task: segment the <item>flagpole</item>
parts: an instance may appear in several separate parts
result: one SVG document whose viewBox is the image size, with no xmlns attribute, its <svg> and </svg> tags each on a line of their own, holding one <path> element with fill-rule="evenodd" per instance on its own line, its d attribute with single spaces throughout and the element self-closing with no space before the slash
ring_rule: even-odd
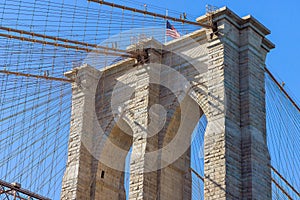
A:
<svg viewBox="0 0 300 200">
<path fill-rule="evenodd" d="M 166 24 L 165 22 L 165 42 L 164 43 L 168 42 L 167 41 L 167 37 L 166 30 L 167 32 L 166 26 L 167 20 L 165 20 Z M 166 14 L 164 15 L 168 16 L 168 9 L 166 9 Z"/>
</svg>

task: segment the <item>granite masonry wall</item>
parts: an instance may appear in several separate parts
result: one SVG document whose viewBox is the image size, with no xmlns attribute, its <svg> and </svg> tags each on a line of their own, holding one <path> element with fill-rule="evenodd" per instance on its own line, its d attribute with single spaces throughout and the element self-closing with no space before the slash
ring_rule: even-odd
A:
<svg viewBox="0 0 300 200">
<path fill-rule="evenodd" d="M 241 18 L 227 8 L 221 8 L 214 13 L 213 20 L 218 29 L 218 34 L 212 34 L 210 30 L 202 29 L 164 45 L 154 40 L 145 41 L 143 45 L 145 56 L 142 63 L 132 59 L 127 59 L 99 71 L 86 64 L 65 74 L 77 80 L 73 84 L 72 113 L 67 166 L 63 181 L 61 199 L 125 199 L 124 176 L 126 153 L 132 148 L 130 168 L 129 199 L 178 200 L 191 198 L 191 173 L 189 168 L 191 159 L 189 144 L 192 132 L 200 118 L 204 113 L 208 121 L 205 134 L 204 144 L 204 199 L 271 199 L 271 185 L 270 158 L 266 144 L 264 70 L 266 55 L 275 46 L 264 37 L 271 32 L 251 16 Z M 173 154 L 168 150 L 159 151 L 171 143 L 178 134 L 184 134 L 176 143 Z M 178 88 L 186 86 L 188 90 L 173 90 L 167 87 L 169 81 Z M 207 24 L 208 16 L 201 16 L 196 20 Z M 174 78 L 174 70 L 178 72 L 185 82 Z M 129 88 L 134 88 L 128 97 L 121 94 Z M 169 67 L 153 68 L 154 63 L 159 63 Z M 162 106 L 166 111 L 164 120 L 160 114 Z M 120 148 L 122 153 L 116 153 L 115 146 Z M 161 107 L 151 110 L 158 103 Z M 149 156 L 152 152 L 157 152 L 154 157 Z M 149 135 L 158 128 L 157 134 Z M 117 112 L 121 112 L 121 117 L 116 117 Z M 118 86 L 118 81 L 124 84 Z M 165 125 L 160 127 L 163 120 Z M 176 156 L 179 150 L 183 151 Z"/>
</svg>

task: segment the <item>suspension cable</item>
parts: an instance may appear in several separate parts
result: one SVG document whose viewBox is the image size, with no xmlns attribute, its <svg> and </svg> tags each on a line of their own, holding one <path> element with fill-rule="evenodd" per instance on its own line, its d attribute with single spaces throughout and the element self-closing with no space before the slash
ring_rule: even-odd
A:
<svg viewBox="0 0 300 200">
<path fill-rule="evenodd" d="M 150 12 L 146 10 L 142 10 L 134 8 L 121 5 L 104 1 L 102 0 L 87 0 L 89 1 L 97 3 L 102 4 L 113 7 L 119 8 L 125 10 L 127 10 L 139 13 L 146 15 L 148 15 L 161 18 L 170 20 L 178 22 L 180 22 L 188 24 L 200 26 L 206 28 L 210 29 L 214 28 L 212 26 L 207 24 L 190 21 L 173 17 L 168 16 L 152 12 Z"/>
<path fill-rule="evenodd" d="M 285 95 L 291 102 L 300 113 L 300 109 L 296 102 L 294 101 L 286 91 L 280 84 L 276 79 L 272 73 L 271 73 L 267 67 L 264 67 L 264 69 L 271 78 L 276 84 Z"/>
</svg>

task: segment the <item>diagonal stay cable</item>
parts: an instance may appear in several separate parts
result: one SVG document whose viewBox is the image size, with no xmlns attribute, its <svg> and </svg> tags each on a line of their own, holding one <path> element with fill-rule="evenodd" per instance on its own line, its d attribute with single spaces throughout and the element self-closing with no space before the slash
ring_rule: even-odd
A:
<svg viewBox="0 0 300 200">
<path fill-rule="evenodd" d="M 272 165 L 271 168 L 281 179 L 282 180 L 288 185 L 291 190 L 292 188 L 292 191 L 296 193 L 298 196 L 299 197 L 300 197 L 300 193 L 285 179 Z"/>
<path fill-rule="evenodd" d="M 13 75 L 27 77 L 31 77 L 36 78 L 49 80 L 56 81 L 70 82 L 70 83 L 75 81 L 71 79 L 62 78 L 54 77 L 45 76 L 30 74 L 25 73 L 15 72 L 4 70 L 0 70 L 0 73 L 3 73 L 9 75 Z"/>
<path fill-rule="evenodd" d="M 117 52 L 128 53 L 126 50 L 118 49 L 105 46 L 100 46 L 96 44 L 92 44 L 84 42 L 77 41 L 75 40 L 71 40 L 69 39 L 52 36 L 47 35 L 43 34 L 35 33 L 36 32 L 31 32 L 23 30 L 15 29 L 7 27 L 0 26 L 0 29 L 5 31 L 19 33 L 23 35 L 29 35 L 35 37 L 40 37 L 45 39 L 49 39 L 57 41 L 65 42 L 66 43 L 70 43 L 78 45 L 82 45 L 83 46 L 96 48 L 100 49 L 109 50 Z"/>
<path fill-rule="evenodd" d="M 9 34 L 0 33 L 1 38 L 2 37 L 11 38 L 19 40 L 31 42 L 35 43 L 39 43 L 45 45 L 57 46 L 62 47 L 69 49 L 82 50 L 88 52 L 92 52 L 109 55 L 114 55 L 124 57 L 134 57 L 131 55 L 125 50 L 118 49 L 104 46 L 100 46 L 95 44 L 91 44 L 83 42 L 71 40 L 68 39 L 51 36 L 36 33 L 32 32 L 4 27 L 1 26 L 0 29 L 3 30 L 10 32 L 17 33 L 24 35 L 46 39 L 55 41 L 54 42 L 50 41 L 36 39 L 20 36 Z M 58 43 L 58 41 L 61 42 L 68 43 L 70 44 L 64 44 Z M 90 47 L 94 48 L 96 49 L 91 49 Z M 80 45 L 82 46 L 77 46 Z"/>
</svg>

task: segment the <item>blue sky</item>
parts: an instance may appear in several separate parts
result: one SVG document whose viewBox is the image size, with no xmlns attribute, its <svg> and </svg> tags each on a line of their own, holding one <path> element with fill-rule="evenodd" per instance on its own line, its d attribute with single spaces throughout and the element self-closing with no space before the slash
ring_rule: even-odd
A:
<svg viewBox="0 0 300 200">
<path fill-rule="evenodd" d="M 186 12 L 189 20 L 193 20 L 198 16 L 205 14 L 205 6 L 208 4 L 220 7 L 226 6 L 242 17 L 249 14 L 253 16 L 271 30 L 271 34 L 267 38 L 271 40 L 277 47 L 268 54 L 266 65 L 276 77 L 279 80 L 285 82 L 285 87 L 290 94 L 296 101 L 299 105 L 300 95 L 300 80 L 299 76 L 300 72 L 298 56 L 300 56 L 300 43 L 299 39 L 300 37 L 299 16 L 300 0 L 294 0 L 281 1 L 277 0 L 248 0 L 244 1 L 230 0 L 200 0 L 196 1 L 188 0 L 162 0 L 158 1 L 142 0 L 134 0 L 137 2 L 141 2 L 141 4 L 136 3 L 135 8 L 142 8 L 144 3 L 181 12 Z"/>
</svg>

